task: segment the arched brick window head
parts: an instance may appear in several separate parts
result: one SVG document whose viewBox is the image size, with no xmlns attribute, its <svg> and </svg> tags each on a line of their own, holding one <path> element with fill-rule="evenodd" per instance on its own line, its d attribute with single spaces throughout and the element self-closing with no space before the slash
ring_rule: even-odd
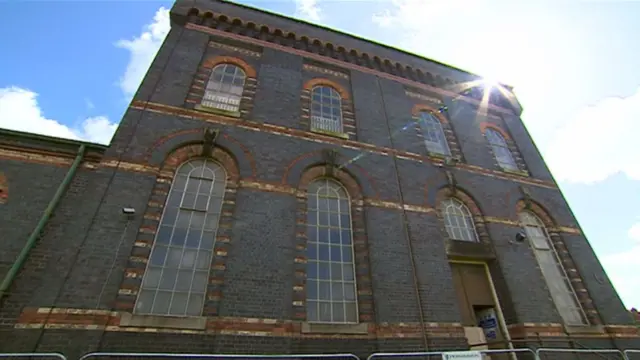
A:
<svg viewBox="0 0 640 360">
<path fill-rule="evenodd" d="M 235 65 L 226 63 L 215 66 L 207 83 L 201 105 L 206 107 L 235 112 L 239 111 L 240 104 L 244 87 L 246 75 L 244 71 L 239 67 Z"/>
<path fill-rule="evenodd" d="M 500 167 L 507 170 L 517 170 L 518 168 L 515 162 L 513 155 L 510 150 L 504 137 L 497 131 L 488 127 L 485 131 L 485 135 L 491 147 L 495 157 Z"/>
<path fill-rule="evenodd" d="M 311 115 L 311 130 L 315 130 L 326 131 L 334 133 L 343 133 L 342 104 L 342 98 L 336 90 L 328 86 L 316 86 L 312 89 L 311 96 L 311 107 L 310 111 Z"/>
<path fill-rule="evenodd" d="M 349 196 L 343 187 L 335 181 L 323 178 L 314 181 L 308 186 L 307 233 L 307 280 L 306 287 L 307 321 L 325 323 L 358 323 L 358 318 L 354 261 L 354 251 L 352 239 L 351 216 L 350 212 L 351 206 Z"/>
<path fill-rule="evenodd" d="M 519 212 L 519 220 L 526 233 L 538 263 L 549 289 L 554 303 L 557 309 L 564 321 L 567 325 L 586 325 L 586 317 L 582 308 L 577 298 L 568 276 L 562 264 L 552 243 L 546 228 L 543 223 L 537 216 L 530 212 L 526 211 Z"/>
<path fill-rule="evenodd" d="M 420 126 L 427 149 L 430 153 L 435 153 L 447 156 L 450 155 L 450 151 L 441 122 L 431 112 L 421 111 L 419 115 Z"/>
<path fill-rule="evenodd" d="M 443 201 L 441 205 L 445 227 L 450 239 L 463 241 L 478 242 L 478 238 L 473 218 L 467 206 L 457 199 L 451 198 Z"/>
<path fill-rule="evenodd" d="M 216 234 L 226 186 L 226 172 L 222 166 L 210 160 L 204 159 L 195 159 L 182 164 L 176 172 L 164 209 L 135 307 L 135 312 L 142 314 L 181 316 L 198 316 L 202 314 Z"/>
</svg>

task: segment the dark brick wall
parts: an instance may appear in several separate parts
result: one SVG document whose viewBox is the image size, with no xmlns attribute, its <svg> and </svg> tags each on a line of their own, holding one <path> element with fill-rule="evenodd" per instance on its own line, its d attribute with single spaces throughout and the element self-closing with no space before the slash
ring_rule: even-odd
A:
<svg viewBox="0 0 640 360">
<path fill-rule="evenodd" d="M 226 316 L 287 319 L 292 317 L 293 286 L 295 239 L 295 222 L 296 200 L 295 196 L 244 189 L 239 189 L 236 198 L 237 205 L 233 230 L 233 238 L 225 275 L 225 285 L 221 305 L 220 316 Z"/>
<path fill-rule="evenodd" d="M 0 278 L 3 278 L 24 246 L 30 234 L 34 229 L 63 179 L 68 169 L 64 167 L 50 165 L 28 164 L 11 160 L 0 160 L 0 172 L 4 174 L 8 184 L 8 201 L 4 204 L 0 204 L 0 227 L 2 234 L 0 244 Z"/>
<path fill-rule="evenodd" d="M 80 170 L 0 310 L 3 329 L 11 327 L 24 306 L 44 307 L 48 306 L 111 309 L 130 256 L 157 176 L 104 167 L 93 170 Z M 412 161 L 324 143 L 315 138 L 303 139 L 232 126 L 209 124 L 202 120 L 128 108 L 105 158 L 159 167 L 171 151 L 186 144 L 203 141 L 200 131 L 204 126 L 220 129 L 216 145 L 229 153 L 237 164 L 240 179 L 296 187 L 305 169 L 323 162 L 320 152 L 325 149 L 337 149 L 348 172 L 355 178 L 366 200 L 402 202 L 434 208 L 438 191 L 448 184 L 443 170 L 428 162 Z M 428 322 L 460 322 L 460 316 L 447 257 L 443 227 L 435 213 L 423 213 L 365 204 L 364 210 L 376 323 L 420 322 L 411 258 L 415 264 L 424 319 Z M 219 311 L 222 316 L 293 319 L 294 251 L 297 201 L 295 195 L 241 187 L 238 188 Z M 265 47 L 259 58 L 208 46 L 209 35 L 173 27 L 134 99 L 182 107 L 202 60 L 217 55 L 238 57 L 257 70 L 257 88 L 252 112 L 244 119 L 302 129 L 300 91 L 305 81 L 322 75 L 303 69 L 304 58 Z M 22 330 L 0 333 L 0 345 L 17 351 L 69 349 L 68 354 L 79 354 L 90 349 L 144 351 L 208 352 L 353 352 L 362 356 L 378 350 L 419 350 L 422 339 L 291 338 L 220 335 L 150 334 Z M 413 106 L 420 101 L 407 97 L 404 84 L 350 70 L 350 80 L 333 78 L 352 94 L 358 141 L 426 155 L 425 147 L 410 126 Z M 519 229 L 512 225 L 487 223 L 488 234 L 497 256 L 492 268 L 508 322 L 561 322 L 528 244 L 509 244 Z M 5 161 L 0 164 L 10 184 L 9 203 L 0 206 L 3 215 L 0 227 L 9 229 L 9 242 L 0 242 L 2 272 L 13 258 L 62 179 L 65 168 Z M 605 324 L 630 324 L 630 319 L 584 237 L 562 235 Z M 458 186 L 473 198 L 484 216 L 516 221 L 516 205 L 522 196 L 517 182 L 452 168 Z M 449 108 L 447 115 L 467 163 L 495 171 L 495 162 L 478 124 L 475 107 L 460 101 L 444 99 Z M 495 122 L 512 135 L 534 178 L 549 179 L 547 169 L 518 118 Z M 558 225 L 575 227 L 577 223 L 557 189 L 524 185 Z M 302 25 L 251 11 L 244 19 L 285 27 L 297 32 Z M 305 28 L 302 33 L 353 42 L 365 51 L 392 51 L 317 29 Z M 462 348 L 461 339 L 429 338 L 429 349 Z M 246 11 L 227 4 L 209 2 L 231 15 Z M 138 213 L 131 221 L 120 212 L 123 206 L 135 207 Z M 31 207 L 15 200 L 29 198 Z"/>
<path fill-rule="evenodd" d="M 264 49 L 258 73 L 258 84 L 255 98 L 253 120 L 294 128 L 301 128 L 300 122 L 301 108 L 302 110 L 300 95 L 303 83 L 302 70 L 303 61 L 302 57 L 270 49 Z"/>
</svg>

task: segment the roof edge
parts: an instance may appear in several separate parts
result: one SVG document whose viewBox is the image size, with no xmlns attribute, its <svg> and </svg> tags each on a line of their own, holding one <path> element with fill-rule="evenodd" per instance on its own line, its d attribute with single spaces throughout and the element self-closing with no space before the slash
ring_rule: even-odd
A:
<svg viewBox="0 0 640 360">
<path fill-rule="evenodd" d="M 358 40 L 367 42 L 389 49 L 413 56 L 419 59 L 431 62 L 465 74 L 477 77 L 482 80 L 481 75 L 432 59 L 422 56 L 407 50 L 402 49 L 367 38 L 323 25 L 314 23 L 276 12 L 241 3 L 231 0 L 211 0 L 230 4 L 252 10 L 275 16 L 307 25 L 313 26 L 327 31 L 331 31 Z M 512 91 L 514 86 L 500 82 L 498 84 Z"/>
<path fill-rule="evenodd" d="M 57 144 L 62 145 L 75 145 L 77 146 L 84 145 L 90 148 L 101 151 L 104 151 L 110 146 L 86 141 L 69 139 L 57 137 L 50 136 L 34 133 L 20 131 L 0 128 L 0 136 L 4 135 L 4 136 L 21 138 L 26 139 L 43 141 Z"/>
</svg>

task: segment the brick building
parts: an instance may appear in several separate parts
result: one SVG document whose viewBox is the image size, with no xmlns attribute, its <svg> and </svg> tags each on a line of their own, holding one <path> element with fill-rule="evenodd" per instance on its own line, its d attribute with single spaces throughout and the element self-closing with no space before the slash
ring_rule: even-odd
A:
<svg viewBox="0 0 640 360">
<path fill-rule="evenodd" d="M 639 334 L 519 117 L 521 110 L 514 97 L 494 91 L 485 96 L 476 75 L 379 44 L 281 16 L 218 0 L 178 0 L 171 12 L 172 27 L 108 147 L 3 130 L 0 134 L 0 275 L 2 279 L 0 314 L 0 350 L 5 351 L 61 351 L 71 358 L 90 351 L 237 353 L 352 353 L 362 356 L 373 352 L 460 349 L 491 341 L 491 347 L 524 346 L 640 348 Z"/>
</svg>

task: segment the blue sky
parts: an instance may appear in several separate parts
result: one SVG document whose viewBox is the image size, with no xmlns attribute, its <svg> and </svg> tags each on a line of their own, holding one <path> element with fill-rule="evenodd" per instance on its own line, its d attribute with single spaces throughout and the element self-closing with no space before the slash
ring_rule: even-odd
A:
<svg viewBox="0 0 640 360">
<path fill-rule="evenodd" d="M 524 108 L 523 119 L 553 172 L 592 245 L 603 263 L 627 307 L 640 307 L 640 165 L 640 72 L 640 44 L 637 40 L 640 22 L 635 21 L 640 11 L 640 2 L 590 1 L 546 2 L 542 1 L 420 0 L 244 0 L 247 4 L 298 17 L 408 50 L 512 85 Z M 0 47 L 4 50 L 0 60 L 0 127 L 107 143 L 169 27 L 167 10 L 173 1 L 8 1 L 0 2 Z"/>
</svg>

